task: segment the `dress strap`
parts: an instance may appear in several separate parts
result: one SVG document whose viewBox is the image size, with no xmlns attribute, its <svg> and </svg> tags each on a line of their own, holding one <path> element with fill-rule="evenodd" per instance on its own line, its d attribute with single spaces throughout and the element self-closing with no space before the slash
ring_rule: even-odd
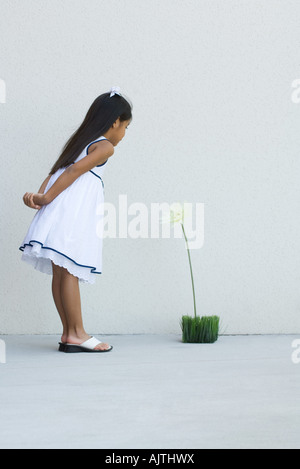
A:
<svg viewBox="0 0 300 469">
<path fill-rule="evenodd" d="M 88 144 L 86 148 L 86 154 L 85 156 L 89 155 L 88 154 L 88 150 L 91 145 L 102 140 L 108 140 L 105 137 L 101 137 L 97 139 Z"/>
</svg>

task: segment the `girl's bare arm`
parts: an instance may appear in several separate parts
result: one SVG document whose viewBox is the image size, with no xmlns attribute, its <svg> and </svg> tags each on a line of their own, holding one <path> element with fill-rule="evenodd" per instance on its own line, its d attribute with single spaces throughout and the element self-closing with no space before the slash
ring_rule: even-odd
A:
<svg viewBox="0 0 300 469">
<path fill-rule="evenodd" d="M 71 165 L 59 176 L 55 182 L 50 188 L 44 195 L 44 201 L 43 205 L 47 204 L 51 202 L 62 192 L 74 182 L 78 177 L 92 169 L 96 166 L 101 164 L 105 162 L 112 155 L 114 151 L 114 147 L 109 141 L 104 141 L 100 143 L 99 142 L 98 146 L 85 157 L 78 162 Z M 39 203 L 38 201 L 35 202 Z"/>
<path fill-rule="evenodd" d="M 49 175 L 44 181 L 41 186 L 39 190 L 38 189 L 38 193 L 44 194 L 45 189 L 51 177 L 51 175 Z"/>
<path fill-rule="evenodd" d="M 33 200 L 34 193 L 25 193 L 24 197 L 23 195 L 23 200 L 25 204 L 26 205 L 31 208 L 38 209 L 42 208 L 41 207 L 41 205 L 37 205 Z M 49 175 L 44 181 L 39 189 L 37 194 L 44 194 L 45 189 L 51 177 L 51 175 Z"/>
<path fill-rule="evenodd" d="M 39 209 L 41 206 L 49 204 L 53 200 L 68 187 L 81 175 L 98 165 L 103 164 L 114 152 L 114 148 L 112 144 L 106 140 L 107 141 L 100 142 L 92 152 L 78 162 L 71 165 L 59 176 L 55 182 L 45 194 L 41 192 L 44 191 L 49 180 L 49 176 L 44 181 L 38 193 L 26 193 L 23 198 L 24 203 L 30 207 Z"/>
</svg>

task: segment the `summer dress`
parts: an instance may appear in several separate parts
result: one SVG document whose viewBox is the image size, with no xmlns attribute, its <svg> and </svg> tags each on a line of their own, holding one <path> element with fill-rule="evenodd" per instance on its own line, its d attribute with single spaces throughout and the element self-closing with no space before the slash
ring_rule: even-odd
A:
<svg viewBox="0 0 300 469">
<path fill-rule="evenodd" d="M 104 172 L 106 162 L 81 175 L 68 187 L 56 197 L 53 201 L 36 212 L 22 244 L 19 248 L 23 253 L 21 259 L 45 274 L 52 274 L 52 262 L 57 265 L 66 268 L 70 273 L 78 278 L 80 282 L 95 283 L 96 274 L 102 274 L 103 217 L 104 213 L 104 185 L 102 177 Z M 45 189 L 46 193 L 66 168 L 61 168 L 52 175 Z M 75 161 L 76 162 L 87 156 L 89 147 L 94 143 L 106 139 L 102 136 L 87 145 Z"/>
</svg>

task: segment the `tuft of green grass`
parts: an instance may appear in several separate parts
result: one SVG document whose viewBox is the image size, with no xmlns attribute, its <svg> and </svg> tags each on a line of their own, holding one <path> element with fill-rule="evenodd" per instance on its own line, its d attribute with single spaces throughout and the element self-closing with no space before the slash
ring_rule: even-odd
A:
<svg viewBox="0 0 300 469">
<path fill-rule="evenodd" d="M 220 318 L 217 316 L 205 316 L 201 317 L 197 316 L 193 317 L 185 315 L 181 319 L 182 338 L 182 342 L 187 343 L 213 343 L 217 341 L 219 334 L 219 328 Z"/>
</svg>

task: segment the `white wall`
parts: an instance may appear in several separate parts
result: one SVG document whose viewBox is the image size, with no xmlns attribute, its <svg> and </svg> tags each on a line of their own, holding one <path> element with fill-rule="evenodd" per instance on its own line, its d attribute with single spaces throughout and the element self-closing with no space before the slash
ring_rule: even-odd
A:
<svg viewBox="0 0 300 469">
<path fill-rule="evenodd" d="M 0 103 L 1 149 L 1 233 L 2 239 L 0 333 L 60 333 L 60 325 L 51 294 L 51 277 L 37 272 L 21 261 L 20 244 L 35 213 L 22 203 L 23 193 L 38 189 L 67 139 L 80 124 L 95 97 L 117 84 L 133 103 L 134 119 L 125 139 L 118 147 L 105 172 L 105 201 L 118 204 L 119 194 L 127 194 L 128 203 L 143 202 L 149 207 L 152 202 L 186 201 L 205 203 L 205 241 L 202 249 L 191 251 L 199 315 L 219 314 L 225 333 L 300 333 L 299 142 L 300 104 L 291 100 L 293 80 L 300 78 L 299 45 L 300 3 L 296 0 L 151 0 L 0 0 L 1 52 L 0 78 L 6 83 L 6 101 Z M 179 321 L 182 314 L 193 314 L 193 302 L 187 254 L 183 239 L 128 239 L 104 240 L 104 271 L 94 285 L 83 285 L 81 290 L 86 329 L 91 333 L 180 333 Z"/>
</svg>

